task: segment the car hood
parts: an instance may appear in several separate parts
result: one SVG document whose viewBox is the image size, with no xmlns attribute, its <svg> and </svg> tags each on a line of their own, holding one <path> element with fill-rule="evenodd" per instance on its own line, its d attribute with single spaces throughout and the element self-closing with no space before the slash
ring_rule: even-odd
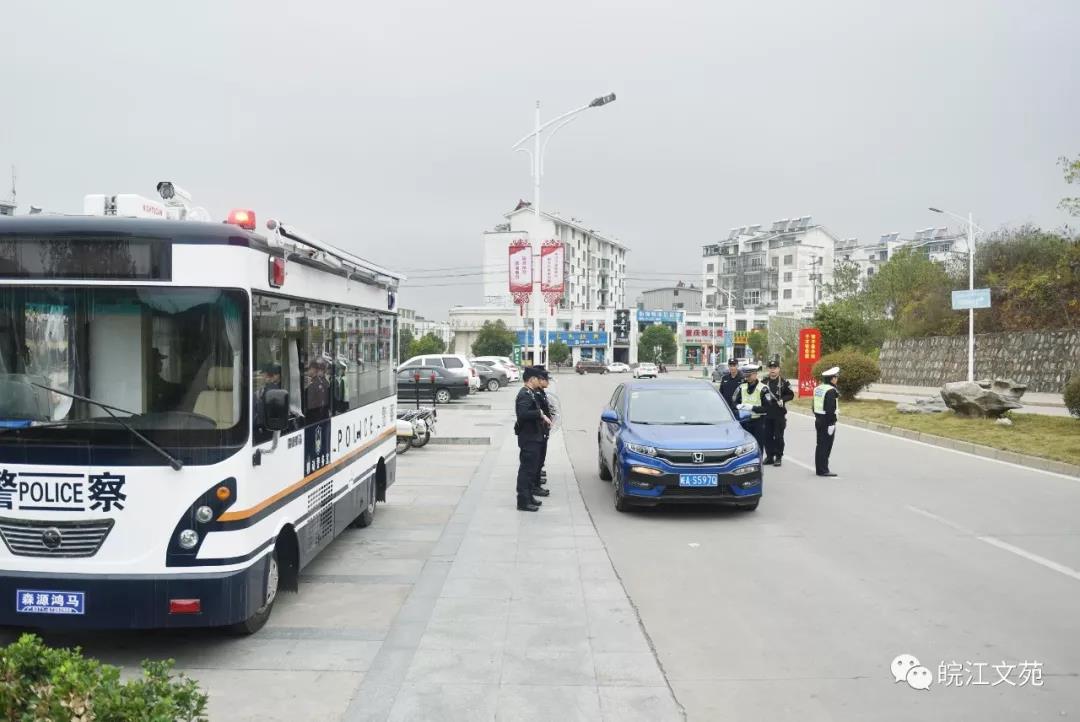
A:
<svg viewBox="0 0 1080 722">
<path fill-rule="evenodd" d="M 678 425 L 666 426 L 628 423 L 627 429 L 632 437 L 625 440 L 660 448 L 675 449 L 710 449 L 734 447 L 754 439 L 738 422 L 731 421 L 711 426 Z"/>
</svg>

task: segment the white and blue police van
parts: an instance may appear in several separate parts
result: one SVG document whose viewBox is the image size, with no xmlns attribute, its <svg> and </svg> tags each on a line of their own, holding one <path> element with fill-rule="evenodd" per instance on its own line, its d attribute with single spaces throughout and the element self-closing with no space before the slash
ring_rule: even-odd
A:
<svg viewBox="0 0 1080 722">
<path fill-rule="evenodd" d="M 214 222 L 172 183 L 160 183 L 160 200 L 131 195 L 87 195 L 84 216 L 34 215 L 0 219 L 0 625 L 45 628 L 140 628 L 222 626 L 251 634 L 265 624 L 280 590 L 297 590 L 300 570 L 348 526 L 368 526 L 395 477 L 397 290 L 403 276 L 272 220 L 258 234 L 253 211 L 233 211 L 226 222 Z"/>
</svg>

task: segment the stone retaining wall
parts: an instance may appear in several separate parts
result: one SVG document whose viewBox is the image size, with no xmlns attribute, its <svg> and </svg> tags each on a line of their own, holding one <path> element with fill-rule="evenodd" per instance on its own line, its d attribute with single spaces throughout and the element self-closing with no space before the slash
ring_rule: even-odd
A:
<svg viewBox="0 0 1080 722">
<path fill-rule="evenodd" d="M 1027 386 L 1030 392 L 1061 393 L 1072 373 L 1080 373 L 1080 330 L 1065 331 L 1020 332 L 981 334 L 975 336 L 975 379 L 1009 378 Z M 926 386 L 937 386 L 950 381 L 967 380 L 967 335 L 962 336 L 886 340 L 880 355 L 881 383 Z"/>
</svg>

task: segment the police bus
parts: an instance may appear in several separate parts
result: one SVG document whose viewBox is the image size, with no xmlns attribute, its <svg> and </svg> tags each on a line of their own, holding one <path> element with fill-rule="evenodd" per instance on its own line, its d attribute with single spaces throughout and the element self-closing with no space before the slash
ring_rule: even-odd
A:
<svg viewBox="0 0 1080 722">
<path fill-rule="evenodd" d="M 134 195 L 87 196 L 84 216 L 35 215 L 0 219 L 0 570 L 0 625 L 66 628 L 129 628 L 227 626 L 250 634 L 266 623 L 279 590 L 297 590 L 300 570 L 348 526 L 367 526 L 395 477 L 395 297 L 402 276 L 271 220 L 260 235 L 253 211 L 233 211 L 226 223 L 215 223 L 172 183 L 161 183 L 161 201 Z"/>
</svg>

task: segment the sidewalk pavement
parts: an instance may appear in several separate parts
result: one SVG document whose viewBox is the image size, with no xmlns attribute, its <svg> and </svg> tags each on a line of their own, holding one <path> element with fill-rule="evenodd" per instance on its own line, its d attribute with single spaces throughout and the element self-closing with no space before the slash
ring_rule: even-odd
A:
<svg viewBox="0 0 1080 722">
<path fill-rule="evenodd" d="M 351 721 L 458 720 L 605 720 L 658 722 L 683 718 L 638 619 L 587 512 L 560 432 L 551 439 L 547 463 L 549 495 L 538 513 L 518 512 L 515 507 L 516 439 L 512 433 L 512 394 L 492 395 L 494 408 L 502 409 L 502 426 L 477 466 L 351 700 L 344 719 Z M 406 454 L 399 462 L 401 478 L 390 491 L 389 511 L 404 494 L 409 503 L 423 500 L 423 490 L 410 490 L 431 481 L 417 478 L 409 468 L 419 458 L 435 461 L 435 455 L 453 451 L 429 447 Z M 438 433 L 455 435 L 451 424 L 443 423 Z"/>
</svg>

